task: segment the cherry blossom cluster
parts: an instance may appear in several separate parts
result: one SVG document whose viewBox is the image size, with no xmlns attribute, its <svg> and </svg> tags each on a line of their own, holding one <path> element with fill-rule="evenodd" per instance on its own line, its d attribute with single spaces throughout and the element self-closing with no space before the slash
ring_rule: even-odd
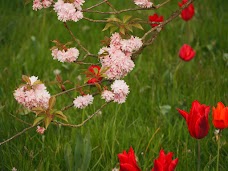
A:
<svg viewBox="0 0 228 171">
<path fill-rule="evenodd" d="M 66 50 L 62 49 L 64 50 L 60 50 L 56 48 L 55 48 L 53 49 L 52 50 L 52 54 L 53 58 L 61 62 L 72 62 L 76 61 L 79 55 L 79 53 L 78 49 L 74 48 L 69 48 Z"/>
<path fill-rule="evenodd" d="M 66 2 L 66 3 L 62 0 L 58 0 L 54 5 L 54 10 L 57 14 L 59 20 L 63 22 L 69 21 L 71 20 L 76 22 L 81 19 L 83 18 L 83 13 L 81 12 L 82 8 L 81 7 L 85 1 L 83 0 L 76 0 L 72 3 Z"/>
<path fill-rule="evenodd" d="M 121 104 L 125 102 L 126 100 L 126 98 L 130 91 L 129 92 L 129 88 L 128 86 L 125 82 L 124 80 L 115 80 L 111 86 L 111 90 L 113 91 L 105 90 L 103 91 L 101 95 L 102 99 L 105 99 L 106 102 L 110 102 L 111 101 L 118 102 L 116 103 Z"/>
<path fill-rule="evenodd" d="M 79 96 L 78 97 L 74 99 L 73 103 L 76 108 L 82 109 L 93 103 L 94 97 L 92 95 L 88 94 L 87 95 Z"/>
<path fill-rule="evenodd" d="M 139 49 L 142 45 L 143 44 L 140 38 L 132 36 L 128 39 L 122 39 L 119 33 L 116 33 L 112 34 L 109 47 L 102 47 L 99 52 L 100 60 L 103 68 L 108 68 L 108 69 L 105 74 L 106 74 L 107 79 L 111 79 L 113 80 L 122 78 L 127 75 L 130 71 L 132 71 L 135 65 L 131 58 L 133 52 L 139 50 Z"/>
<path fill-rule="evenodd" d="M 50 94 L 49 93 L 46 89 L 46 86 L 39 81 L 38 78 L 39 77 L 32 76 L 30 78 L 29 76 L 30 83 L 23 85 L 17 89 L 15 90 L 14 95 L 15 99 L 17 100 L 19 104 L 21 104 L 25 107 L 31 110 L 32 108 L 37 107 L 48 108 L 48 102 L 50 98 Z"/>
<path fill-rule="evenodd" d="M 150 0 L 134 0 L 134 3 L 138 6 L 142 8 L 151 8 L 153 4 L 154 3 L 150 2 Z"/>
<path fill-rule="evenodd" d="M 38 10 L 42 9 L 43 8 L 47 8 L 51 6 L 53 2 L 53 0 L 34 0 L 33 3 L 33 10 L 37 11 Z"/>
</svg>

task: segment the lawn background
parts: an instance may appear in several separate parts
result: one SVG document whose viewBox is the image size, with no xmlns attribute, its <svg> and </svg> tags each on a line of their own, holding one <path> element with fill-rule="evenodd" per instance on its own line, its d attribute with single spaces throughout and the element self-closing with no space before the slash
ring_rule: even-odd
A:
<svg viewBox="0 0 228 171">
<path fill-rule="evenodd" d="M 183 171 L 188 171 L 196 170 L 197 146 L 196 140 L 189 136 L 184 119 L 176 112 L 177 107 L 189 111 L 192 101 L 196 99 L 207 105 L 214 106 L 220 101 L 228 106 L 228 71 L 228 50 L 227 46 L 228 38 L 228 13 L 225 8 L 228 4 L 225 0 L 216 1 L 208 0 L 194 1 L 196 14 L 192 20 L 187 23 L 180 19 L 175 20 L 164 28 L 152 46 L 146 48 L 135 62 L 136 66 L 132 72 L 124 79 L 130 87 L 130 93 L 125 104 L 111 104 L 97 116 L 82 127 L 75 129 L 51 125 L 43 136 L 36 133 L 35 129 L 29 131 L 19 137 L 0 147 L 0 170 L 10 170 L 14 167 L 20 170 L 69 170 L 68 163 L 72 158 L 67 158 L 66 148 L 70 146 L 74 152 L 76 142 L 81 132 L 83 138 L 89 133 L 91 144 L 91 160 L 89 164 L 89 170 L 100 171 L 107 171 L 119 165 L 117 155 L 132 146 L 138 158 L 140 167 L 144 170 L 150 170 L 153 165 L 153 161 L 158 155 L 161 147 L 167 152 L 172 151 L 175 158 L 179 157 L 179 163 L 176 170 Z M 1 14 L 0 19 L 0 114 L 0 143 L 28 126 L 10 116 L 14 115 L 27 122 L 32 123 L 35 115 L 26 111 L 13 99 L 13 92 L 21 82 L 22 74 L 38 76 L 47 86 L 51 94 L 58 92 L 57 86 L 52 84 L 55 78 L 53 71 L 59 69 L 63 78 L 71 80 L 75 84 L 79 84 L 78 75 L 83 73 L 87 66 L 81 66 L 74 64 L 63 64 L 53 60 L 49 49 L 54 45 L 50 40 L 58 39 L 64 42 L 72 39 L 61 22 L 57 20 L 56 14 L 50 10 L 32 11 L 31 3 L 25 7 L 22 0 L 6 1 L 0 0 L 0 7 Z M 101 47 L 100 42 L 105 36 L 109 36 L 108 32 L 101 32 L 104 25 L 81 20 L 77 23 L 69 22 L 70 27 L 83 45 L 96 54 Z M 214 128 L 211 122 L 211 112 L 210 115 L 210 131 L 207 137 L 201 140 L 201 170 L 215 170 L 216 164 L 217 145 L 214 135 Z M 80 123 L 83 117 L 93 113 L 103 102 L 97 95 L 93 105 L 84 110 L 70 109 L 66 113 L 72 123 Z M 228 135 L 228 130 L 223 130 L 222 145 L 220 159 L 220 171 L 228 171 L 228 145 L 227 141 Z M 190 44 L 196 51 L 196 57 L 190 62 L 180 61 L 178 54 L 179 48 L 185 43 Z M 171 0 L 166 6 L 156 11 L 160 15 L 168 18 L 172 12 L 179 8 L 176 0 Z M 135 7 L 131 1 L 120 1 L 110 0 L 119 10 L 123 7 Z M 72 100 L 67 96 L 63 96 L 56 101 L 59 107 L 70 104 Z M 145 11 L 129 14 L 147 20 L 148 15 L 152 15 L 155 11 Z M 90 14 L 84 16 L 96 19 L 102 19 L 110 15 L 103 16 Z M 143 35 L 143 31 L 137 31 L 133 34 L 140 36 Z M 90 6 L 93 2 L 89 1 L 84 7 Z M 109 10 L 106 6 L 100 10 Z M 76 97 L 77 93 L 72 93 L 72 97 Z M 147 31 L 150 26 L 143 26 Z M 67 88 L 73 87 L 70 83 Z M 157 0 L 155 4 L 161 2 Z"/>
</svg>

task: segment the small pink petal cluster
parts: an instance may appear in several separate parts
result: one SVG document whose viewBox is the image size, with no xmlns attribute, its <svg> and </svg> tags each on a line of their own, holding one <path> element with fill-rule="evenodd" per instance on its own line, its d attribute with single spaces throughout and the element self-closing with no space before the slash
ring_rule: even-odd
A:
<svg viewBox="0 0 228 171">
<path fill-rule="evenodd" d="M 106 102 L 109 102 L 113 100 L 113 101 L 119 103 L 117 104 L 121 104 L 125 102 L 126 100 L 126 98 L 129 93 L 129 88 L 127 84 L 126 84 L 124 80 L 115 80 L 111 86 L 112 91 L 106 90 L 103 91 L 101 95 L 102 99 L 105 99 Z"/>
<path fill-rule="evenodd" d="M 79 53 L 78 49 L 74 48 L 70 48 L 65 51 L 66 50 L 59 50 L 56 48 L 52 50 L 52 55 L 54 59 L 56 59 L 61 62 L 72 62 L 76 61 L 79 55 Z"/>
<path fill-rule="evenodd" d="M 73 103 L 76 108 L 82 109 L 93 103 L 94 97 L 92 95 L 88 94 L 87 95 L 79 96 L 78 97 L 74 99 Z"/>
<path fill-rule="evenodd" d="M 42 83 L 38 84 L 33 84 L 37 81 L 39 81 L 38 78 L 39 77 L 31 76 L 33 77 L 29 77 L 31 83 L 30 85 L 28 84 L 22 86 L 15 90 L 14 94 L 14 98 L 18 101 L 18 103 L 31 110 L 32 108 L 37 107 L 48 108 L 48 103 L 50 98 L 50 94 L 49 93 L 46 89 L 46 86 L 43 84 Z"/>
<path fill-rule="evenodd" d="M 37 128 L 36 132 L 42 135 L 42 133 L 43 135 L 45 130 L 47 130 L 43 127 L 37 126 Z"/>
<path fill-rule="evenodd" d="M 149 1 L 151 0 L 134 0 L 134 3 L 138 6 L 142 8 L 148 8 L 152 7 L 153 3 L 151 2 Z"/>
<path fill-rule="evenodd" d="M 103 68 L 108 68 L 108 69 L 105 74 L 108 79 L 113 79 L 113 80 L 122 78 L 127 75 L 130 71 L 132 71 L 135 65 L 131 58 L 133 52 L 138 50 L 142 46 L 142 42 L 140 38 L 132 36 L 131 37 L 130 39 L 122 39 L 119 33 L 115 33 L 111 36 L 110 40 L 111 39 L 109 47 L 102 47 L 99 52 L 100 58 L 101 63 Z"/>
<path fill-rule="evenodd" d="M 41 8 L 46 8 L 50 7 L 53 2 L 53 0 L 34 0 L 33 3 L 33 10 L 37 11 L 38 10 L 43 9 Z"/>
<path fill-rule="evenodd" d="M 81 19 L 83 18 L 83 13 L 81 12 L 82 8 L 81 7 L 85 1 L 83 0 L 76 0 L 72 3 L 66 3 L 62 0 L 58 0 L 54 5 L 54 10 L 57 14 L 58 15 L 58 19 L 63 22 L 69 21 L 71 20 L 76 22 Z"/>
</svg>

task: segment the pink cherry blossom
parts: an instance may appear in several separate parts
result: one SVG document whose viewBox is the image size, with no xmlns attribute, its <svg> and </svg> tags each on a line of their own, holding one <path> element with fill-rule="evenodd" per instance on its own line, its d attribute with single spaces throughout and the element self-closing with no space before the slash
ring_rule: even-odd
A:
<svg viewBox="0 0 228 171">
<path fill-rule="evenodd" d="M 27 84 L 20 87 L 16 89 L 14 93 L 14 97 L 17 101 L 18 103 L 31 110 L 32 108 L 37 107 L 48 108 L 48 102 L 50 98 L 50 94 L 49 93 L 46 89 L 46 86 L 43 84 L 42 83 L 33 85 L 37 81 L 39 81 L 38 78 L 39 77 L 37 77 L 33 76 L 29 77 L 30 81 L 30 84 Z"/>
<path fill-rule="evenodd" d="M 53 0 L 34 0 L 33 3 L 33 10 L 37 11 L 38 10 L 42 9 L 43 8 L 47 8 L 51 6 L 53 2 Z"/>
<path fill-rule="evenodd" d="M 36 132 L 40 134 L 44 134 L 44 131 L 47 130 L 43 127 L 37 126 L 37 128 Z"/>
<path fill-rule="evenodd" d="M 138 6 L 142 8 L 148 8 L 152 7 L 153 3 L 151 2 L 149 1 L 151 0 L 134 0 L 134 3 Z"/>
<path fill-rule="evenodd" d="M 128 86 L 125 82 L 124 80 L 115 80 L 111 86 L 111 88 L 114 94 L 114 102 L 116 102 L 120 104 L 125 102 L 126 100 L 126 98 L 130 91 L 129 92 L 129 88 Z"/>
<path fill-rule="evenodd" d="M 114 93 L 113 92 L 108 90 L 104 90 L 101 95 L 102 99 L 105 99 L 106 102 L 110 102 L 110 101 L 114 100 Z"/>
<path fill-rule="evenodd" d="M 130 39 L 122 39 L 119 33 L 115 33 L 111 36 L 110 40 L 111 39 L 109 47 L 102 47 L 99 52 L 100 57 L 100 61 L 103 67 L 108 69 L 105 74 L 108 79 L 113 79 L 113 80 L 122 78 L 127 75 L 130 71 L 132 71 L 135 65 L 131 58 L 133 52 L 138 50 L 142 45 L 142 42 L 140 38 L 132 36 L 131 37 Z"/>
<path fill-rule="evenodd" d="M 78 97 L 74 99 L 73 103 L 76 108 L 82 109 L 93 103 L 94 97 L 92 95 L 88 94 L 83 96 L 78 96 Z"/>
<path fill-rule="evenodd" d="M 70 48 L 65 51 L 66 50 L 59 50 L 56 48 L 52 50 L 52 53 L 53 59 L 56 59 L 61 62 L 72 62 L 76 61 L 79 55 L 79 53 L 78 49 L 74 48 Z"/>
<path fill-rule="evenodd" d="M 64 22 L 69 21 L 71 20 L 76 22 L 81 19 L 83 18 L 83 13 L 81 12 L 82 8 L 81 7 L 85 1 L 83 0 L 76 0 L 72 3 L 66 3 L 62 0 L 58 0 L 54 5 L 54 10 L 57 14 L 59 20 Z"/>
</svg>

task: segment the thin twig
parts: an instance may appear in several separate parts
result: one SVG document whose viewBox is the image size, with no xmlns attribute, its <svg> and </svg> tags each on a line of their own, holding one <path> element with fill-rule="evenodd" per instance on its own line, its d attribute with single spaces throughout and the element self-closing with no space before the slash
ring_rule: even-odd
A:
<svg viewBox="0 0 228 171">
<path fill-rule="evenodd" d="M 89 56 L 97 57 L 97 55 L 90 53 L 88 49 L 86 49 L 74 35 L 73 33 L 68 26 L 66 22 L 64 22 L 64 25 L 65 27 L 68 31 L 76 43 L 85 51 L 88 55 Z"/>
<path fill-rule="evenodd" d="M 10 113 L 9 112 L 10 115 L 20 122 L 22 122 L 23 123 L 31 126 L 32 124 L 29 123 L 24 121 L 24 120 L 21 119 Z"/>
<path fill-rule="evenodd" d="M 76 125 L 72 124 L 67 124 L 60 122 L 56 121 L 52 121 L 58 125 L 69 127 L 75 128 L 83 126 L 83 125 L 91 119 L 99 112 L 109 103 L 106 103 L 102 105 L 96 112 L 91 115 L 81 123 Z"/>
<path fill-rule="evenodd" d="M 103 0 L 103 1 L 90 7 L 85 9 L 85 10 L 89 10 L 101 5 L 101 4 L 106 3 L 107 0 Z"/>
<path fill-rule="evenodd" d="M 31 126 L 26 128 L 20 132 L 16 134 L 8 139 L 0 143 L 0 146 L 12 140 L 21 135 L 27 131 L 35 127 L 37 125 L 32 126 L 34 125 Z"/>
</svg>

